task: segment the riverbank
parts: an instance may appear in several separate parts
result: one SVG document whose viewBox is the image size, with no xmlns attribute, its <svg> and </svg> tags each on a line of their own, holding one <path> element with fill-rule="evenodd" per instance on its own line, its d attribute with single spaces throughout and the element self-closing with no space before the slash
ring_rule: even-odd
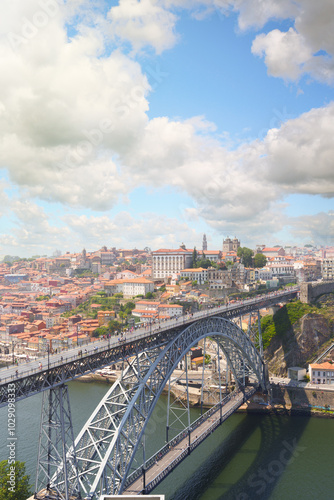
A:
<svg viewBox="0 0 334 500">
<path fill-rule="evenodd" d="M 310 388 L 272 384 L 271 387 L 271 401 L 268 400 L 269 396 L 257 393 L 237 410 L 238 413 L 268 414 L 273 415 L 304 415 L 322 418 L 334 418 L 334 391 L 324 387 Z M 82 376 L 78 380 L 82 382 L 94 382 L 112 385 L 117 379 L 121 375 L 121 371 L 115 370 L 112 374 L 102 373 L 92 373 Z M 201 407 L 201 389 L 197 387 L 189 387 L 189 403 L 192 408 Z M 203 407 L 208 408 L 214 405 L 219 398 L 219 394 L 208 390 L 204 390 L 203 395 Z M 180 384 L 173 384 L 171 391 L 174 397 L 186 401 L 184 386 Z M 163 390 L 164 394 L 168 393 L 168 385 Z"/>
<path fill-rule="evenodd" d="M 298 407 L 286 406 L 278 404 L 267 404 L 269 405 L 260 404 L 249 401 L 242 405 L 236 412 L 237 413 L 276 415 L 301 416 L 309 416 L 321 418 L 334 418 L 334 410 L 314 408 L 310 407 Z"/>
</svg>

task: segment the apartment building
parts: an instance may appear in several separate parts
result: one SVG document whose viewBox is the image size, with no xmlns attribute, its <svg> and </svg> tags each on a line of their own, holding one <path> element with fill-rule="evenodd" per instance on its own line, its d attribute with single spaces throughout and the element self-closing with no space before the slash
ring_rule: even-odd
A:
<svg viewBox="0 0 334 500">
<path fill-rule="evenodd" d="M 329 259 L 325 258 L 327 259 L 323 259 L 322 264 L 322 279 L 325 281 L 330 281 L 334 279 L 334 259 Z"/>
<path fill-rule="evenodd" d="M 104 288 L 106 292 L 110 295 L 117 293 L 122 293 L 125 298 L 132 298 L 138 295 L 145 295 L 149 292 L 154 292 L 154 285 L 153 281 L 148 280 L 144 278 L 129 278 L 127 279 L 113 280 L 105 283 Z"/>
<path fill-rule="evenodd" d="M 180 273 L 184 269 L 190 268 L 192 264 L 192 255 L 193 251 L 185 248 L 186 247 L 182 247 L 176 250 L 168 249 L 160 249 L 152 252 L 152 279 L 164 279 L 170 277 L 174 274 Z"/>
<path fill-rule="evenodd" d="M 185 269 L 180 272 L 180 277 L 183 278 L 187 278 L 191 280 L 192 281 L 197 281 L 198 284 L 204 284 L 204 282 L 208 280 L 208 270 L 203 268 L 191 268 L 189 269 Z"/>
</svg>

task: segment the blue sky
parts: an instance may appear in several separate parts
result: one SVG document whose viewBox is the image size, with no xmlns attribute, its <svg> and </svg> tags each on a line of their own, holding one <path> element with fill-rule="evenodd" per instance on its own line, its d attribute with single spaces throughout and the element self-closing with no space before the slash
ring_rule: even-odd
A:
<svg viewBox="0 0 334 500">
<path fill-rule="evenodd" d="M 316 5 L 312 0 L 202 0 L 194 1 L 124 0 L 117 2 L 78 0 L 5 0 L 0 25 L 0 62 L 2 78 L 0 84 L 0 255 L 51 255 L 57 249 L 68 251 L 94 250 L 102 247 L 178 247 L 183 241 L 188 247 L 201 246 L 203 233 L 207 234 L 209 248 L 220 249 L 225 236 L 238 236 L 243 246 L 255 247 L 256 243 L 333 245 L 334 135 L 334 6 L 331 0 Z"/>
</svg>

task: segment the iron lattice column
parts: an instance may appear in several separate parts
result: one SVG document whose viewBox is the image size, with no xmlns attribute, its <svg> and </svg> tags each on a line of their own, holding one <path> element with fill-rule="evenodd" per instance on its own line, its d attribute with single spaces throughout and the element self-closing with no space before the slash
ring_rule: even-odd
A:
<svg viewBox="0 0 334 500">
<path fill-rule="evenodd" d="M 78 477 L 77 464 L 74 445 L 74 439 L 70 407 L 68 389 L 66 385 L 61 385 L 43 393 L 41 420 L 40 426 L 39 447 L 36 478 L 35 499 L 55 500 L 70 500 L 81 499 Z M 72 476 L 72 482 L 68 481 L 69 476 Z M 53 477 L 57 477 L 57 483 L 54 482 Z M 73 476 L 78 479 L 73 482 Z"/>
</svg>

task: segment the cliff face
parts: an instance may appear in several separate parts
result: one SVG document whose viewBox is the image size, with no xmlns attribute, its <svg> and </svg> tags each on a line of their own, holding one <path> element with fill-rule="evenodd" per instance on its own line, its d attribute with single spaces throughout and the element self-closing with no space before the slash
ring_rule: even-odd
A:
<svg viewBox="0 0 334 500">
<path fill-rule="evenodd" d="M 279 376 L 286 376 L 288 367 L 296 366 L 307 367 L 306 361 L 315 354 L 324 342 L 330 339 L 332 332 L 332 327 L 328 319 L 320 314 L 310 313 L 305 315 L 299 320 L 286 332 L 282 335 L 273 337 L 269 346 L 265 351 L 264 356 L 270 372 Z"/>
</svg>

